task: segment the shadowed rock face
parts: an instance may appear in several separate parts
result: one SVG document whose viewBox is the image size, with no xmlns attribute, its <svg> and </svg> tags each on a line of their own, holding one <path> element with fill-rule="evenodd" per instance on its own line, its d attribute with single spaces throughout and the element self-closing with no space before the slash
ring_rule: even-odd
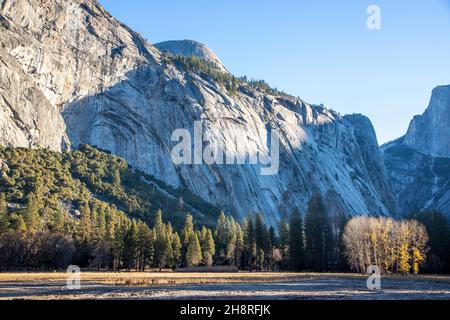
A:
<svg viewBox="0 0 450 320">
<path fill-rule="evenodd" d="M 96 1 L 4 0 L 0 10 L 2 19 L 0 41 L 3 55 L 11 58 L 40 95 L 39 99 L 23 98 L 40 110 L 59 110 L 63 118 L 56 112 L 45 118 L 56 128 L 48 131 L 45 135 L 53 148 L 59 148 L 65 138 L 64 124 L 73 147 L 83 143 L 99 146 L 125 158 L 130 164 L 143 170 L 176 187 L 186 187 L 206 200 L 240 217 L 252 211 L 262 211 L 268 223 L 275 224 L 280 215 L 289 214 L 295 206 L 304 210 L 309 199 L 316 192 L 322 193 L 331 214 L 389 214 L 393 208 L 382 165 L 377 157 L 375 135 L 360 133 L 369 123 L 357 127 L 334 112 L 322 107 L 310 105 L 299 99 L 283 94 L 268 94 L 243 84 L 237 92 L 230 93 L 222 86 L 205 76 L 199 76 L 166 59 L 159 50 L 113 18 Z M 261 176 L 259 165 L 174 165 L 170 156 L 174 143 L 170 140 L 173 130 L 184 128 L 193 133 L 195 120 L 202 123 L 204 139 L 211 148 L 219 147 L 235 154 L 243 152 L 268 154 L 270 147 L 268 136 L 273 129 L 280 133 L 280 169 L 278 174 L 271 176 Z M 0 143 L 20 145 L 19 141 L 13 141 L 14 133 Z M 30 141 L 24 129 L 17 127 L 23 141 Z M 15 123 L 13 115 L 5 115 L 4 123 Z M 371 152 L 375 152 L 375 162 L 369 162 Z M 44 142 L 37 140 L 36 146 L 45 146 Z M 16 102 L 10 109 L 20 109 Z"/>
<path fill-rule="evenodd" d="M 400 211 L 403 215 L 407 215 L 415 211 L 430 210 L 437 209 L 450 216 L 450 158 L 446 157 L 436 157 L 422 153 L 411 148 L 404 142 L 404 138 L 392 143 L 388 144 L 382 147 L 387 170 L 390 183 L 399 203 Z"/>
<path fill-rule="evenodd" d="M 450 95 L 450 86 L 440 86 L 433 90 L 429 107 L 422 116 L 417 116 L 413 119 L 406 136 L 382 146 L 383 154 L 390 182 L 399 204 L 401 213 L 405 215 L 417 210 L 427 210 L 438 209 L 450 216 Z"/>
</svg>

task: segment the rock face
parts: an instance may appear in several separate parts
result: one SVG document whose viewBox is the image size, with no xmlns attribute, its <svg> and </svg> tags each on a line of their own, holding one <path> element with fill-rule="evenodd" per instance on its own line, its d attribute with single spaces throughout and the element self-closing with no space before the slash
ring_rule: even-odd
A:
<svg viewBox="0 0 450 320">
<path fill-rule="evenodd" d="M 47 100 L 45 96 L 30 76 L 22 70 L 22 68 L 13 57 L 8 54 L 1 46 L 0 49 L 0 144 L 5 146 L 28 147 L 43 147 L 55 150 L 62 150 L 67 148 L 70 143 L 65 132 L 66 127 L 62 118 L 58 110 Z"/>
<path fill-rule="evenodd" d="M 438 209 L 450 216 L 450 155 L 449 151 L 450 141 L 450 86 L 442 86 L 434 89 L 429 107 L 422 116 L 417 116 L 413 119 L 406 136 L 382 146 L 383 154 L 390 182 L 399 204 L 401 213 L 405 215 L 417 210 L 427 210 Z"/>
<path fill-rule="evenodd" d="M 392 192 L 389 182 L 387 178 L 387 173 L 384 160 L 378 144 L 375 130 L 369 118 L 359 114 L 355 114 L 343 117 L 350 122 L 354 129 L 354 133 L 362 152 L 363 159 L 366 166 L 371 183 L 377 191 L 383 198 L 387 207 L 394 213 L 398 212 L 397 202 L 395 197 Z"/>
<path fill-rule="evenodd" d="M 405 138 L 405 143 L 413 149 L 424 153 L 439 156 L 450 157 L 450 85 L 445 86 L 440 86 L 434 89 L 432 95 L 430 103 L 428 108 L 423 115 L 417 116 L 412 120 Z"/>
<path fill-rule="evenodd" d="M 218 69 L 223 72 L 228 72 L 227 70 L 215 53 L 211 50 L 205 45 L 199 42 L 191 40 L 182 40 L 176 41 L 167 41 L 155 44 L 154 46 L 162 52 L 166 53 L 170 53 L 174 55 L 181 55 L 187 57 L 192 55 L 210 62 Z"/>
<path fill-rule="evenodd" d="M 2 144 L 20 145 L 28 143 L 43 146 L 50 143 L 53 149 L 61 148 L 61 140 L 65 141 L 64 124 L 71 144 L 75 147 L 82 143 L 98 146 L 124 158 L 131 164 L 175 187 L 185 187 L 210 202 L 239 217 L 251 212 L 262 212 L 268 223 L 275 224 L 281 215 L 290 213 L 295 206 L 303 210 L 314 193 L 321 193 L 331 214 L 390 214 L 395 210 L 375 138 L 368 119 L 352 117 L 345 119 L 336 113 L 320 106 L 313 106 L 299 99 L 283 94 L 270 94 L 243 83 L 237 91 L 232 93 L 206 75 L 198 75 L 167 58 L 155 47 L 113 18 L 94 0 L 3 0 L 0 7 L 1 21 L 0 45 L 2 59 L 12 59 L 0 72 L 19 73 L 36 90 L 36 94 L 23 93 L 26 102 L 22 113 L 47 112 L 48 116 L 41 117 L 42 124 L 29 122 L 33 129 L 52 126 L 41 140 L 34 141 L 16 122 L 13 111 L 0 120 L 12 128 L 0 140 Z M 280 135 L 280 166 L 278 174 L 261 176 L 261 166 L 247 163 L 242 165 L 203 164 L 195 165 L 175 165 L 171 157 L 171 152 L 176 143 L 170 138 L 176 129 L 186 129 L 194 136 L 195 121 L 201 123 L 205 144 L 212 149 L 220 148 L 235 156 L 262 154 L 268 156 L 272 141 L 268 138 L 275 129 Z M 23 94 L 19 89 L 12 92 L 2 85 L 0 110 L 6 109 L 5 97 L 12 94 L 19 97 Z M 10 109 L 20 111 L 19 100 L 9 99 Z M 216 56 L 207 50 L 200 54 L 193 50 L 194 54 L 210 59 Z M 171 52 L 178 50 L 179 42 L 171 45 Z M 189 46 L 181 42 L 179 53 Z"/>
</svg>

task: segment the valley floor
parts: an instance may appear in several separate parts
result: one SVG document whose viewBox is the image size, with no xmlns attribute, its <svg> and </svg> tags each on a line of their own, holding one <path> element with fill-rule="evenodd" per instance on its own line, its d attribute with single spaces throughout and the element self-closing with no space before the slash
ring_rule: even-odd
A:
<svg viewBox="0 0 450 320">
<path fill-rule="evenodd" d="M 383 277 L 381 282 L 382 290 L 375 292 L 368 290 L 366 285 L 367 277 L 349 274 L 278 273 L 128 273 L 81 273 L 81 290 L 70 290 L 66 288 L 67 275 L 63 273 L 0 273 L 0 300 L 21 299 L 46 300 L 57 299 L 185 299 L 189 300 L 254 299 L 299 299 L 312 300 L 321 299 L 351 300 L 355 299 L 370 300 L 384 299 L 393 300 L 418 299 L 450 299 L 450 276 L 411 276 L 407 277 L 395 276 Z"/>
</svg>

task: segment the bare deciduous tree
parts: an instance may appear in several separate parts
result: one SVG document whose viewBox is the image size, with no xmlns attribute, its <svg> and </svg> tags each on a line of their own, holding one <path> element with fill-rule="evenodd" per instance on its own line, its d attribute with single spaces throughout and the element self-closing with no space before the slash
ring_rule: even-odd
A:
<svg viewBox="0 0 450 320">
<path fill-rule="evenodd" d="M 354 218 L 347 223 L 343 236 L 343 241 L 345 248 L 345 253 L 351 267 L 358 272 L 364 273 L 370 265 L 378 265 L 383 272 L 399 272 L 405 274 L 411 272 L 418 273 L 421 265 L 425 261 L 428 239 L 427 231 L 423 225 L 415 220 L 401 221 L 396 221 L 390 218 L 381 217 L 377 218 L 363 216 Z"/>
</svg>

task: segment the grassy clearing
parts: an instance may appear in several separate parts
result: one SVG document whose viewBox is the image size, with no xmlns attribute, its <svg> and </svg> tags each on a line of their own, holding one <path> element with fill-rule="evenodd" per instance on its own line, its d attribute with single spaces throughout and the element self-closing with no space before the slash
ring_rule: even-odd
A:
<svg viewBox="0 0 450 320">
<path fill-rule="evenodd" d="M 253 273 L 246 272 L 228 273 L 207 273 L 141 272 L 82 272 L 81 277 L 81 281 L 94 284 L 99 284 L 123 286 L 147 286 L 170 285 L 202 284 L 255 283 L 292 282 L 306 280 L 338 279 L 359 278 L 363 279 L 367 276 L 355 274 L 327 273 Z M 65 282 L 67 278 L 67 274 L 62 272 L 43 272 L 41 273 L 32 272 L 28 273 L 0 273 L 0 284 L 3 282 Z M 444 282 L 450 282 L 450 276 L 424 275 L 406 277 L 393 275 L 384 276 L 384 277 L 401 281 L 421 281 Z"/>
<path fill-rule="evenodd" d="M 81 281 L 103 284 L 128 285 L 166 285 L 189 284 L 239 283 L 244 282 L 253 283 L 289 281 L 293 281 L 326 277 L 328 278 L 333 277 L 337 278 L 345 276 L 348 277 L 354 277 L 359 275 L 300 273 L 251 273 L 247 272 L 229 273 L 199 273 L 167 272 L 81 272 Z M 0 282 L 34 282 L 32 281 L 54 282 L 65 281 L 67 278 L 67 273 L 57 272 L 52 273 L 48 272 L 39 273 L 31 272 L 29 273 L 0 273 Z"/>
</svg>

